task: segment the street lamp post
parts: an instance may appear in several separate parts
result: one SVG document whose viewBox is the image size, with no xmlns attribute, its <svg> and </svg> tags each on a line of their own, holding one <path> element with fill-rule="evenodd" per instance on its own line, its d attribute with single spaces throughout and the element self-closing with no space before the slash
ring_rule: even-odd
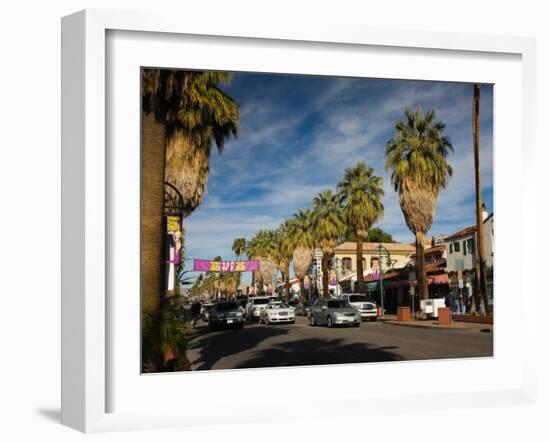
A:
<svg viewBox="0 0 550 442">
<path fill-rule="evenodd" d="M 386 254 L 387 262 L 387 267 L 391 267 L 392 263 L 391 256 L 388 250 L 381 244 L 376 247 L 375 251 L 378 252 L 379 266 L 379 278 L 381 310 L 381 315 L 384 316 L 384 298 L 383 277 L 382 253 Z"/>
<path fill-rule="evenodd" d="M 307 273 L 308 279 L 308 299 L 309 303 L 311 303 L 311 299 L 312 295 L 311 296 L 312 284 L 313 281 L 316 277 L 316 267 L 314 263 L 312 263 L 308 269 Z"/>
</svg>

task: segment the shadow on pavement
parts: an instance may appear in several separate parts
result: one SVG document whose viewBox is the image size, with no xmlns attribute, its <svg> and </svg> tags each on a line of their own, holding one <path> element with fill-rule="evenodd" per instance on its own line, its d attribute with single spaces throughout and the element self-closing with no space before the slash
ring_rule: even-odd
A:
<svg viewBox="0 0 550 442">
<path fill-rule="evenodd" d="M 215 332 L 211 332 L 206 328 L 200 330 L 195 338 L 190 340 L 189 345 L 189 350 L 199 349 L 199 358 L 195 360 L 191 361 L 194 370 L 207 370 L 212 368 L 215 363 L 224 357 L 236 354 L 254 348 L 261 342 L 266 339 L 276 336 L 280 336 L 288 333 L 288 328 L 270 327 L 259 327 L 247 328 L 246 325 L 244 329 L 238 330 L 224 330 Z"/>
<path fill-rule="evenodd" d="M 361 343 L 343 344 L 341 339 L 328 339 L 310 338 L 290 342 L 274 344 L 271 348 L 259 351 L 254 357 L 236 366 L 235 368 L 249 368 L 315 365 L 349 363 L 397 361 L 403 358 L 385 350 L 399 348 L 397 347 L 377 347 Z"/>
</svg>

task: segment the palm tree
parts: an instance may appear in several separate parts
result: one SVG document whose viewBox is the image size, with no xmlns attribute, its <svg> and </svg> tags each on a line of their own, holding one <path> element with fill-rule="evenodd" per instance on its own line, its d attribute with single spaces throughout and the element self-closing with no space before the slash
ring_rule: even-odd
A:
<svg viewBox="0 0 550 442">
<path fill-rule="evenodd" d="M 238 260 L 243 255 L 246 249 L 246 239 L 244 238 L 236 238 L 233 243 L 232 248 L 232 250 L 235 254 Z"/>
<path fill-rule="evenodd" d="M 240 260 L 241 256 L 245 253 L 246 249 L 246 238 L 237 238 L 233 241 L 232 250 L 236 254 L 237 260 Z M 231 280 L 235 286 L 235 293 L 237 293 L 241 280 L 241 272 L 236 272 L 236 274 L 232 276 Z"/>
<path fill-rule="evenodd" d="M 209 161 L 213 143 L 215 143 L 219 153 L 223 151 L 225 140 L 231 136 L 237 136 L 239 117 L 239 106 L 233 98 L 220 89 L 219 84 L 228 84 L 231 79 L 231 74 L 223 72 L 186 72 L 192 75 L 187 85 L 186 93 L 179 95 L 180 102 L 177 110 L 176 119 L 166 146 L 166 167 L 165 180 L 171 183 L 181 192 L 184 201 L 183 216 L 189 215 L 195 208 L 199 206 L 205 196 L 209 169 Z"/>
<path fill-rule="evenodd" d="M 387 142 L 385 149 L 386 159 L 386 168 L 392 171 L 391 179 L 395 190 L 399 195 L 400 204 L 407 226 L 415 234 L 416 244 L 416 268 L 419 296 L 420 300 L 429 298 L 425 268 L 424 241 L 425 235 L 432 225 L 439 191 L 446 187 L 453 171 L 451 166 L 447 161 L 448 154 L 454 150 L 450 142 L 443 134 L 445 123 L 436 120 L 436 112 L 431 110 L 422 115 L 418 107 L 415 111 L 409 109 L 405 110 L 405 121 L 396 122 L 394 137 Z"/>
<path fill-rule="evenodd" d="M 356 237 L 356 248 L 357 278 L 356 291 L 360 293 L 364 293 L 363 257 L 363 241 L 367 237 L 369 230 L 374 222 L 381 219 L 383 212 L 383 205 L 381 199 L 384 194 L 383 187 L 383 179 L 375 175 L 373 167 L 367 167 L 364 162 L 360 162 L 353 168 L 347 168 L 343 179 L 338 185 L 338 194 L 340 203 L 343 207 L 344 217 L 348 228 L 354 232 Z"/>
<path fill-rule="evenodd" d="M 213 140 L 221 152 L 225 139 L 231 135 L 236 135 L 239 118 L 238 104 L 219 88 L 217 84 L 229 82 L 231 77 L 228 73 L 150 69 L 142 69 L 142 129 L 141 236 L 141 274 L 142 320 L 144 324 L 142 335 L 153 334 L 145 338 L 148 343 L 158 342 L 160 332 L 158 325 L 160 320 L 161 298 L 161 256 L 163 233 L 164 182 L 169 181 L 182 193 L 184 205 L 183 216 L 188 215 L 201 203 L 205 193 L 211 147 Z M 158 366 L 159 356 L 150 355 L 148 364 Z"/>
<path fill-rule="evenodd" d="M 300 296 L 305 296 L 304 282 L 305 276 L 311 264 L 313 252 L 312 219 L 312 215 L 310 209 L 300 209 L 289 222 L 289 239 L 292 245 L 293 250 L 292 259 L 294 272 L 300 283 Z"/>
<path fill-rule="evenodd" d="M 261 287 L 260 291 L 263 292 L 263 283 L 267 284 L 271 282 L 276 270 L 272 264 L 273 258 L 276 254 L 276 244 L 275 231 L 269 230 L 260 230 L 253 237 L 248 244 L 247 251 L 250 259 L 255 259 L 260 261 L 260 271 L 258 272 L 260 279 Z M 254 279 L 257 279 L 258 275 L 254 275 Z"/>
<path fill-rule="evenodd" d="M 345 226 L 342 208 L 336 195 L 330 189 L 326 189 L 313 198 L 313 234 L 314 242 L 319 245 L 323 253 L 322 263 L 323 287 L 323 297 L 329 297 L 329 261 L 339 240 L 345 232 Z"/>
<path fill-rule="evenodd" d="M 279 269 L 283 274 L 285 285 L 285 298 L 290 300 L 290 265 L 293 255 L 293 244 L 291 234 L 291 220 L 285 220 L 275 232 L 275 249 L 273 255 L 273 260 L 279 265 Z"/>
</svg>

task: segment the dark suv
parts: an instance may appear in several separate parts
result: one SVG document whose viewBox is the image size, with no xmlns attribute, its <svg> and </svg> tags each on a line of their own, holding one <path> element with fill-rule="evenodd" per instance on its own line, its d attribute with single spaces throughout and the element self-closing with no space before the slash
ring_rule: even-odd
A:
<svg viewBox="0 0 550 442">
<path fill-rule="evenodd" d="M 244 316 L 236 302 L 217 302 L 211 309 L 209 313 L 209 328 L 212 330 L 222 327 L 226 327 L 243 328 Z"/>
</svg>

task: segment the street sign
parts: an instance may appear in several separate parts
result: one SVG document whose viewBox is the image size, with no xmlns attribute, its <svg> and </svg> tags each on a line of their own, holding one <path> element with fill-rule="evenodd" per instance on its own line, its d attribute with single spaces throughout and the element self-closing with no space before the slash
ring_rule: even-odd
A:
<svg viewBox="0 0 550 442">
<path fill-rule="evenodd" d="M 464 286 L 464 281 L 463 279 L 459 279 L 458 281 L 458 285 L 461 290 Z"/>
</svg>

